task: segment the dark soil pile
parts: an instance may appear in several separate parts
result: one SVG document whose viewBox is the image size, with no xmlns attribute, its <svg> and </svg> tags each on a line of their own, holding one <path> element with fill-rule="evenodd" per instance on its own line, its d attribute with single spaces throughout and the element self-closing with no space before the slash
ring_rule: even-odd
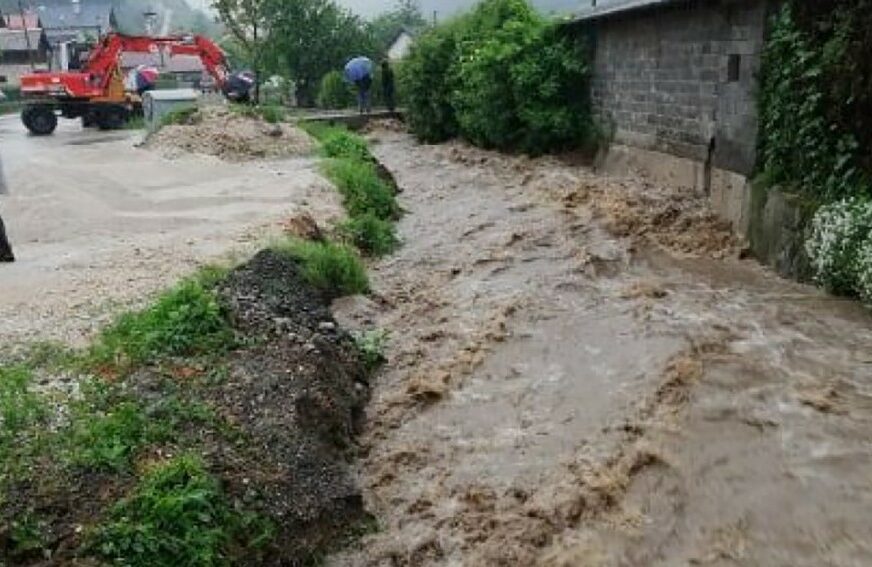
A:
<svg viewBox="0 0 872 567">
<path fill-rule="evenodd" d="M 367 372 L 353 338 L 338 327 L 330 315 L 326 299 L 303 279 L 297 262 L 272 251 L 263 251 L 216 284 L 217 297 L 238 336 L 237 347 L 225 354 L 167 360 L 130 371 L 112 380 L 112 392 L 144 408 L 143 415 L 157 423 L 176 421 L 172 435 L 135 451 L 130 465 L 113 470 L 82 466 L 49 454 L 34 459 L 27 474 L 18 476 L 12 485 L 0 483 L 0 565 L 91 565 L 95 552 L 88 549 L 88 535 L 110 515 L 113 506 L 132 492 L 142 472 L 181 454 L 195 454 L 219 483 L 231 508 L 268 524 L 270 535 L 255 545 L 249 540 L 234 541 L 222 550 L 228 563 L 239 565 L 295 565 L 312 563 L 328 548 L 364 527 L 368 519 L 349 466 L 354 456 L 354 439 L 368 394 Z M 20 518 L 33 518 L 33 549 L 23 549 Z M 193 417 L 167 408 L 173 405 L 206 409 L 206 417 Z"/>
<path fill-rule="evenodd" d="M 255 509 L 278 523 L 277 556 L 286 559 L 321 549 L 347 527 L 365 518 L 361 496 L 349 473 L 348 464 L 352 456 L 352 442 L 368 394 L 367 375 L 352 337 L 337 328 L 324 299 L 302 279 L 296 263 L 271 251 L 263 251 L 233 273 L 219 286 L 219 295 L 230 313 L 234 327 L 247 337 L 258 337 L 257 343 L 232 355 L 227 381 L 207 394 L 216 408 L 250 440 L 241 451 L 238 445 L 220 447 L 213 459 L 231 495 L 251 501 L 253 491 L 257 493 Z"/>
</svg>

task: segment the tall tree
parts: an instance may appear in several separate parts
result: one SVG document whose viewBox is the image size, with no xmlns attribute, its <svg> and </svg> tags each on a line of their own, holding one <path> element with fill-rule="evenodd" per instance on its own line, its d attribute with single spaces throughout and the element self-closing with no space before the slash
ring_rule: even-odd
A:
<svg viewBox="0 0 872 567">
<path fill-rule="evenodd" d="M 246 63 L 250 65 L 256 76 L 258 86 L 264 73 L 263 56 L 268 47 L 268 41 L 271 35 L 271 21 L 269 16 L 273 8 L 273 0 L 213 0 L 212 5 L 218 14 L 232 38 L 234 45 L 233 51 Z M 255 87 L 255 101 L 259 94 L 259 88 Z"/>
</svg>

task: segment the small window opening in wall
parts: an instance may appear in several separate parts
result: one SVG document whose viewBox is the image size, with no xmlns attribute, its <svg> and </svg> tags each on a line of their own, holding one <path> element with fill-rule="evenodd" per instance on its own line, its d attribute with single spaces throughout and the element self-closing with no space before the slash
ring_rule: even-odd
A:
<svg viewBox="0 0 872 567">
<path fill-rule="evenodd" d="M 728 82 L 738 82 L 740 79 L 740 74 L 741 56 L 737 54 L 731 54 L 728 58 Z"/>
</svg>

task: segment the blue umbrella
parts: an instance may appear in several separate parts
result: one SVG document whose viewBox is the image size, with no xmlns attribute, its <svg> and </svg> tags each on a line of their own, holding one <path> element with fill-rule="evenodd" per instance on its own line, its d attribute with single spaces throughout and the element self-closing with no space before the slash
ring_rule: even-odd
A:
<svg viewBox="0 0 872 567">
<path fill-rule="evenodd" d="M 373 70 L 373 63 L 368 57 L 360 56 L 352 59 L 347 63 L 344 69 L 344 77 L 346 81 L 353 83 L 358 81 L 366 77 L 371 77 Z"/>
</svg>

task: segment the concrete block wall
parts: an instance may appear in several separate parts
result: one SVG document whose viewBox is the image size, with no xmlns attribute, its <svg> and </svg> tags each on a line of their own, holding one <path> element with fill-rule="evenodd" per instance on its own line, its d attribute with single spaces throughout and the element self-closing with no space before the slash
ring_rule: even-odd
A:
<svg viewBox="0 0 872 567">
<path fill-rule="evenodd" d="M 595 110 L 605 122 L 613 127 L 616 143 L 711 163 L 715 168 L 746 175 L 750 174 L 755 163 L 757 125 L 755 93 L 768 11 L 766 0 L 690 0 L 669 5 L 625 12 L 591 22 L 595 40 L 592 98 Z"/>
</svg>

